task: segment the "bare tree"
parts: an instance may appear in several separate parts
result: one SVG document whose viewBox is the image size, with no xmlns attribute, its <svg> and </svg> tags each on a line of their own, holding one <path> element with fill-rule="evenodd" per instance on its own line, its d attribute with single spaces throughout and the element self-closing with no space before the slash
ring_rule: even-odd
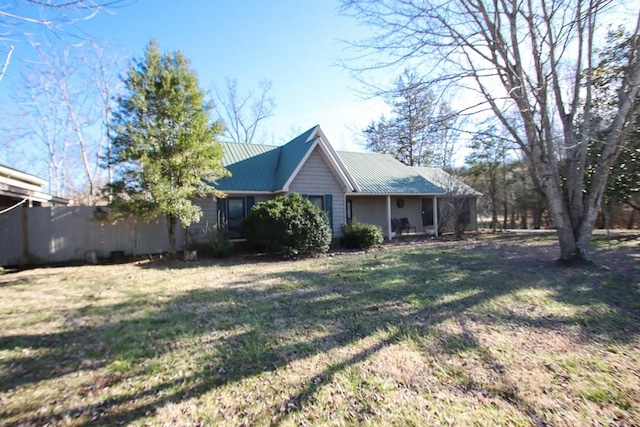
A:
<svg viewBox="0 0 640 427">
<path fill-rule="evenodd" d="M 215 90 L 217 100 L 214 104 L 214 109 L 224 123 L 225 137 L 231 141 L 247 143 L 256 143 L 258 132 L 263 121 L 272 116 L 275 104 L 271 95 L 272 85 L 270 81 L 263 81 L 259 83 L 258 92 L 250 92 L 246 94 L 239 94 L 237 80 L 228 78 L 224 81 L 226 85 L 224 91 Z"/>
<path fill-rule="evenodd" d="M 472 211 L 477 209 L 475 205 L 476 199 L 481 194 L 467 185 L 458 177 L 456 172 L 449 173 L 439 168 L 433 168 L 421 173 L 431 181 L 444 190 L 445 194 L 438 197 L 438 235 L 452 229 L 456 237 L 461 238 L 468 226 L 472 225 Z"/>
<path fill-rule="evenodd" d="M 107 140 L 108 115 L 111 107 L 111 94 L 118 87 L 116 72 L 117 60 L 105 52 L 97 42 L 86 42 L 80 45 L 63 47 L 58 50 L 55 46 L 32 42 L 32 47 L 38 56 L 38 61 L 31 62 L 23 74 L 20 90 L 16 90 L 14 96 L 21 113 L 15 123 L 14 133 L 22 134 L 24 145 L 34 144 L 25 154 L 33 160 L 42 151 L 36 147 L 46 147 L 45 155 L 39 159 L 46 163 L 49 171 L 50 191 L 59 196 L 70 196 L 92 205 L 98 200 L 98 191 L 105 180 L 100 158 L 105 151 Z"/>
<path fill-rule="evenodd" d="M 119 69 L 121 65 L 121 59 L 109 54 L 102 48 L 93 41 L 93 48 L 91 51 L 93 58 L 84 57 L 84 64 L 88 69 L 93 77 L 92 82 L 94 88 L 99 96 L 98 102 L 100 106 L 101 120 L 103 131 L 100 136 L 106 139 L 101 139 L 98 145 L 99 149 L 98 153 L 103 152 L 107 160 L 112 157 L 112 146 L 111 141 L 112 127 L 111 125 L 112 101 L 117 93 L 122 89 L 122 82 L 114 72 L 114 68 Z M 107 171 L 107 183 L 112 184 L 114 180 L 112 165 L 107 161 L 105 167 Z"/>
<path fill-rule="evenodd" d="M 69 123 L 66 114 L 66 109 L 62 101 L 62 91 L 51 71 L 57 71 L 58 65 L 50 63 L 48 64 L 31 64 L 23 74 L 20 85 L 21 90 L 14 91 L 13 97 L 18 108 L 17 116 L 8 122 L 4 131 L 13 136 L 14 142 L 7 146 L 5 154 L 9 159 L 19 164 L 18 159 L 28 159 L 30 170 L 35 170 L 39 173 L 46 169 L 50 192 L 58 197 L 69 193 L 67 186 L 68 180 L 64 178 L 68 168 L 68 158 L 71 144 Z M 20 141 L 19 145 L 14 141 Z"/>
<path fill-rule="evenodd" d="M 490 2 L 482 0 L 421 1 L 415 0 L 394 1 L 344 0 L 343 10 L 372 26 L 377 32 L 375 37 L 353 45 L 374 54 L 374 62 L 360 69 L 420 60 L 430 67 L 424 71 L 433 82 L 466 88 L 485 109 L 491 111 L 508 131 L 526 157 L 545 194 L 560 243 L 560 261 L 588 260 L 589 243 L 611 166 L 626 141 L 625 134 L 634 111 L 638 106 L 634 104 L 640 83 L 640 41 L 638 35 L 640 14 L 632 17 L 632 53 L 622 65 L 622 71 L 614 83 L 617 95 L 616 106 L 609 120 L 607 137 L 593 145 L 596 135 L 592 128 L 593 88 L 593 70 L 597 60 L 597 41 L 604 39 L 598 32 L 616 3 L 610 0 L 571 0 L 556 2 L 541 0 L 524 1 L 508 0 Z M 599 151 L 591 180 L 585 181 L 588 144 Z"/>
<path fill-rule="evenodd" d="M 0 50 L 4 56 L 0 70 L 0 81 L 2 80 L 17 45 L 23 42 L 39 28 L 61 34 L 73 24 L 91 19 L 99 13 L 123 4 L 123 0 L 71 0 L 67 1 L 47 0 L 17 0 L 0 6 L 0 44 L 7 51 Z"/>
<path fill-rule="evenodd" d="M 475 134 L 471 142 L 472 153 L 466 158 L 466 162 L 469 166 L 468 175 L 480 181 L 484 195 L 488 200 L 490 206 L 491 220 L 489 227 L 495 232 L 499 226 L 498 213 L 501 200 L 506 202 L 507 181 L 506 177 L 508 141 L 500 138 L 496 133 L 495 128 L 490 127 Z"/>
</svg>

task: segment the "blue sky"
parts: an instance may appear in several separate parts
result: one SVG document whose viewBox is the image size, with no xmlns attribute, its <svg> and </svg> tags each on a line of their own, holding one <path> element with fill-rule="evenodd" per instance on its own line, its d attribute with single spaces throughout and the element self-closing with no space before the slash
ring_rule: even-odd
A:
<svg viewBox="0 0 640 427">
<path fill-rule="evenodd" d="M 198 73 L 201 87 L 206 90 L 224 86 L 225 77 L 236 79 L 241 93 L 255 89 L 261 80 L 270 80 L 273 85 L 273 95 L 276 105 L 273 117 L 264 122 L 263 143 L 280 144 L 291 138 L 296 130 L 301 132 L 319 123 L 333 145 L 340 150 L 363 150 L 354 143 L 359 131 L 386 110 L 381 100 L 363 100 L 359 84 L 348 71 L 336 64 L 340 58 L 346 56 L 345 46 L 339 39 L 354 39 L 365 35 L 367 30 L 352 19 L 338 15 L 338 1 L 324 0 L 247 0 L 243 1 L 201 0 L 178 1 L 164 0 L 136 0 L 80 24 L 70 31 L 75 34 L 86 32 L 89 36 L 108 41 L 112 48 L 126 58 L 140 57 L 148 41 L 155 38 L 163 51 L 179 49 L 192 61 L 193 69 Z M 28 58 L 28 46 L 18 46 L 2 87 L 19 75 L 22 59 Z"/>
</svg>

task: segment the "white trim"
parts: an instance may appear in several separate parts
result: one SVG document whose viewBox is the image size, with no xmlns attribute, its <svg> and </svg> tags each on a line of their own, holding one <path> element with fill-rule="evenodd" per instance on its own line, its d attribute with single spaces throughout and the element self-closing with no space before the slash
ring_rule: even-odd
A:
<svg viewBox="0 0 640 427">
<path fill-rule="evenodd" d="M 289 192 L 289 188 L 292 182 L 300 171 L 303 166 L 306 162 L 317 145 L 320 142 L 316 139 L 312 144 L 305 154 L 303 158 L 298 164 L 288 179 L 283 186 L 282 191 Z M 307 143 L 309 140 L 307 138 Z"/>
<path fill-rule="evenodd" d="M 351 184 L 347 177 L 331 155 L 327 146 L 330 145 L 324 143 L 321 137 L 317 136 L 303 158 L 298 164 L 281 190 L 289 193 L 289 187 L 295 179 L 304 165 L 317 147 L 320 147 L 321 152 L 325 155 L 327 163 L 334 173 L 338 175 L 337 178 L 343 183 L 343 188 L 348 189 L 352 188 Z M 316 129 L 320 130 L 318 126 Z M 311 139 L 310 137 L 307 142 Z"/>
<path fill-rule="evenodd" d="M 27 173 L 19 171 L 15 169 L 0 165 L 0 176 L 7 178 L 13 178 L 27 184 L 32 184 L 41 187 L 48 183 L 43 179 Z"/>
<path fill-rule="evenodd" d="M 387 196 L 394 197 L 423 197 L 427 196 L 432 197 L 445 197 L 446 195 L 442 193 L 346 193 L 347 196 L 359 196 L 363 197 L 368 196 L 383 197 Z"/>
<path fill-rule="evenodd" d="M 329 153 L 331 159 L 339 169 L 346 180 L 350 185 L 351 188 L 356 191 L 361 191 L 357 183 L 354 178 L 350 174 L 348 169 L 338 154 L 330 143 L 328 139 L 318 124 L 313 133 L 318 137 L 320 137 L 321 141 Z"/>
<path fill-rule="evenodd" d="M 59 204 L 68 206 L 72 204 L 71 198 L 69 199 L 51 195 L 40 190 L 31 190 L 6 184 L 0 181 L 0 195 L 16 198 L 28 198 L 30 202 Z"/>
<path fill-rule="evenodd" d="M 240 190 L 236 190 L 230 191 L 228 192 L 223 190 L 219 190 L 227 196 L 232 195 L 232 197 L 237 194 L 240 195 L 272 195 L 277 194 L 277 192 L 269 191 L 262 191 Z M 213 197 L 216 198 L 217 200 L 217 197 Z"/>
<path fill-rule="evenodd" d="M 344 192 L 353 191 L 355 183 L 350 180 L 348 174 L 342 168 L 337 159 L 332 154 L 331 144 L 327 143 L 321 138 L 319 138 L 319 145 L 324 148 L 323 152 L 326 159 L 333 167 L 334 174 L 338 174 L 337 178 L 342 181 L 343 187 Z"/>
</svg>

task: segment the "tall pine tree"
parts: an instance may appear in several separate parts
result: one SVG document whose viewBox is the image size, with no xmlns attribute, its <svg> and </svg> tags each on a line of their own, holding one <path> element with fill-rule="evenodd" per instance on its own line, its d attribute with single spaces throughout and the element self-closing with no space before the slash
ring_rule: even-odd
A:
<svg viewBox="0 0 640 427">
<path fill-rule="evenodd" d="M 454 149 L 454 143 L 457 136 L 454 131 L 458 119 L 456 114 L 447 103 L 437 97 L 435 93 L 413 72 L 407 69 L 395 80 L 393 89 L 385 94 L 386 101 L 392 108 L 392 115 L 389 119 L 383 115 L 378 122 L 372 122 L 363 132 L 366 139 L 366 148 L 377 153 L 389 154 L 408 166 L 427 166 L 445 168 L 450 165 Z"/>
<path fill-rule="evenodd" d="M 175 232 L 178 220 L 186 227 L 200 219 L 202 212 L 200 208 L 192 203 L 193 197 L 218 194 L 212 184 L 216 178 L 228 175 L 221 162 L 223 149 L 216 139 L 223 132 L 219 123 L 211 123 L 209 113 L 212 107 L 204 101 L 205 94 L 199 87 L 196 73 L 190 69 L 190 63 L 179 50 L 166 55 L 160 52 L 156 41 L 152 41 L 146 48 L 144 58 L 131 63 L 127 74 L 123 81 L 127 93 L 117 99 L 117 108 L 112 116 L 111 155 L 108 161 L 114 167 L 115 181 L 109 185 L 112 206 L 116 215 L 123 216 L 131 215 L 146 220 L 162 215 L 166 215 L 171 252 L 176 253 Z"/>
</svg>

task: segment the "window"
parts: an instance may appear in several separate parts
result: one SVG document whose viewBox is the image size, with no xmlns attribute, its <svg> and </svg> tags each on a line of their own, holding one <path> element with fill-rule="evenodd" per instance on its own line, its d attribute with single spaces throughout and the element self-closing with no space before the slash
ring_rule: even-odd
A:
<svg viewBox="0 0 640 427">
<path fill-rule="evenodd" d="M 245 206 L 245 198 L 228 198 L 227 201 L 228 212 L 227 217 L 228 234 L 230 239 L 236 239 L 244 237 L 242 230 L 242 222 L 246 215 Z"/>
<path fill-rule="evenodd" d="M 433 213 L 434 207 L 434 198 L 421 198 L 422 222 L 422 226 L 434 226 L 434 217 Z"/>
<path fill-rule="evenodd" d="M 245 238 L 244 232 L 242 228 L 244 219 L 255 203 L 255 197 L 251 196 L 245 197 L 232 197 L 222 198 L 217 200 L 219 221 L 223 221 L 226 224 L 228 237 L 230 239 L 241 239 Z"/>
<path fill-rule="evenodd" d="M 315 196 L 311 195 L 313 196 L 308 196 L 308 200 L 310 201 L 317 207 L 321 210 L 325 210 L 324 207 L 324 196 Z"/>
<path fill-rule="evenodd" d="M 302 197 L 307 199 L 317 207 L 321 210 L 326 211 L 329 223 L 329 224 L 333 230 L 333 209 L 332 194 L 327 194 L 323 196 L 317 195 L 309 195 L 303 194 Z"/>
<path fill-rule="evenodd" d="M 351 223 L 353 220 L 353 211 L 352 200 L 347 200 L 346 203 L 346 217 L 347 223 Z"/>
</svg>

